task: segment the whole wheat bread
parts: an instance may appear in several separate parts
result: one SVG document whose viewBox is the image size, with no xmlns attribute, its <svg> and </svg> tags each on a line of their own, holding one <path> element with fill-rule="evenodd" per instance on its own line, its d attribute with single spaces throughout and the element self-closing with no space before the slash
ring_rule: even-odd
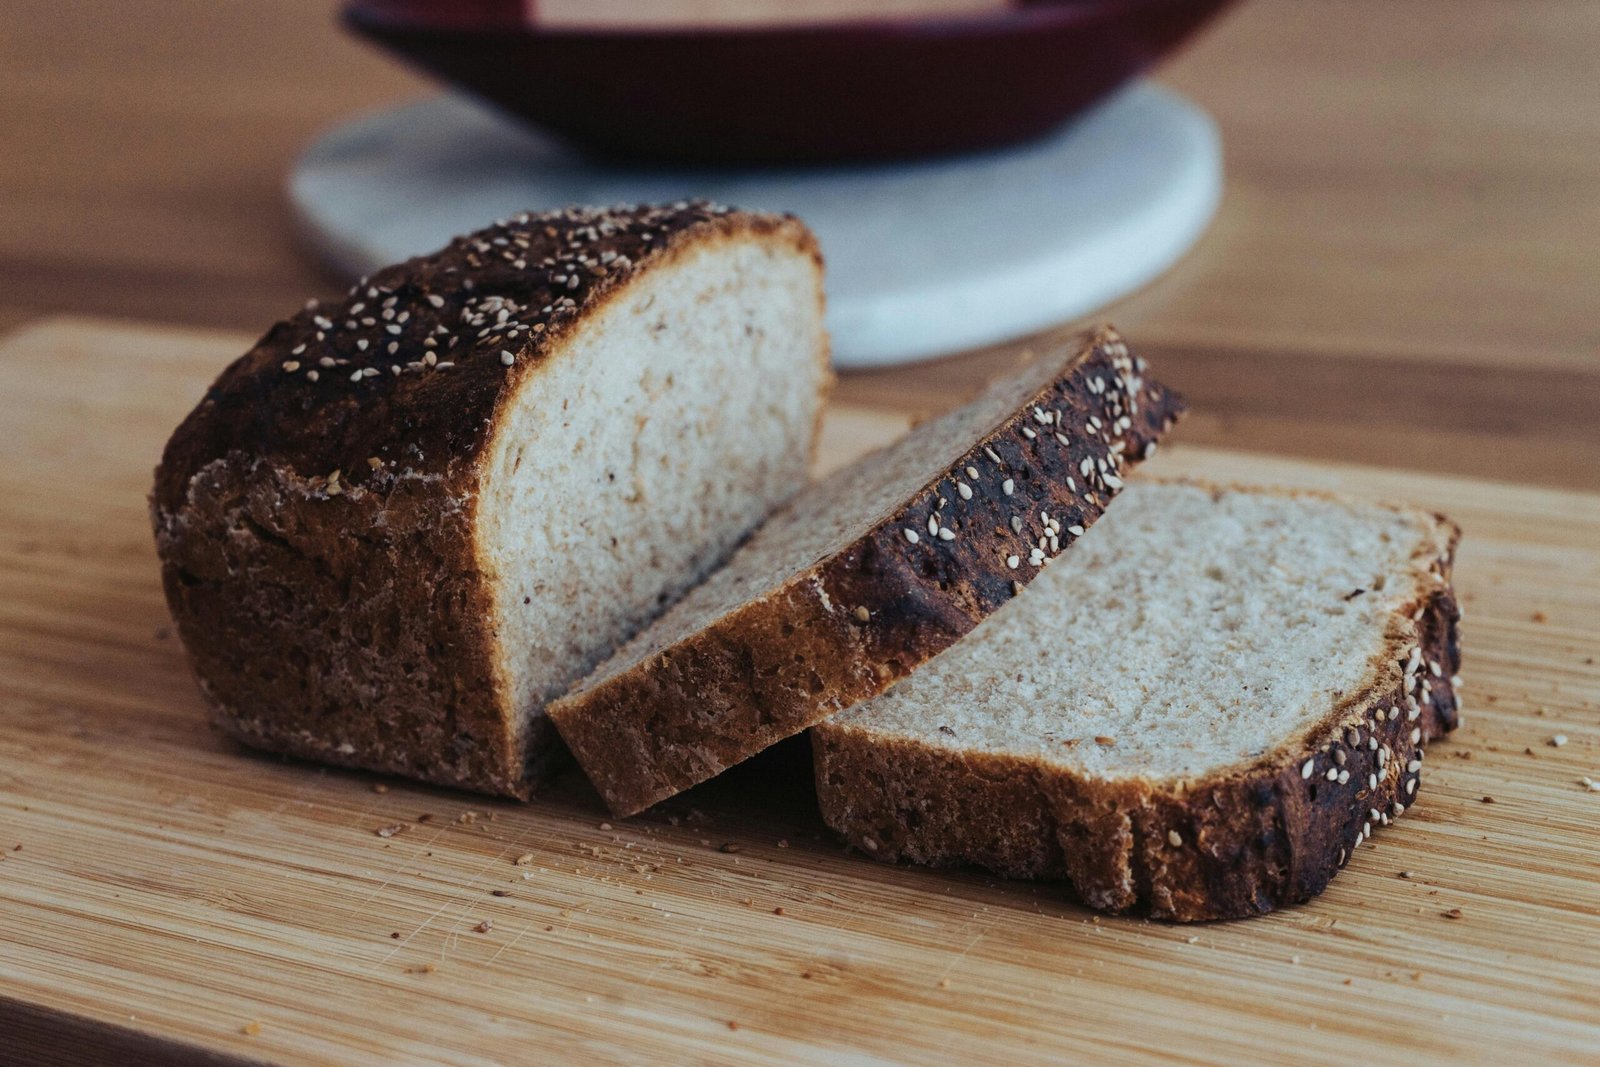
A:
<svg viewBox="0 0 1600 1067">
<path fill-rule="evenodd" d="M 276 326 L 219 378 L 172 437 L 157 473 L 151 507 L 168 601 L 217 724 L 259 748 L 500 794 L 527 795 L 543 762 L 560 749 L 541 708 L 723 559 L 753 526 L 802 483 L 828 381 L 818 246 L 797 220 L 682 202 L 669 207 L 521 215 L 362 281 L 337 303 L 312 307 Z"/>
<path fill-rule="evenodd" d="M 1319 894 L 1376 826 L 1386 825 L 1415 803 L 1424 743 L 1456 725 L 1457 609 L 1449 581 L 1458 529 L 1438 515 L 1314 495 L 1158 483 L 1134 485 L 1072 554 L 962 641 L 887 693 L 812 729 L 819 800 L 827 823 L 872 857 L 937 864 L 977 864 L 1011 877 L 1068 878 L 1092 907 L 1187 921 L 1246 916 Z"/>
<path fill-rule="evenodd" d="M 1113 330 L 1078 338 L 997 381 L 973 403 L 914 429 L 906 438 L 814 484 L 760 527 L 730 561 L 549 709 L 550 716 L 606 802 L 619 814 L 631 814 L 709 777 L 854 702 L 876 695 L 1001 607 L 1095 520 L 1122 484 L 1122 471 L 1150 451 L 1181 409 L 1177 398 L 1152 381 Z"/>
</svg>

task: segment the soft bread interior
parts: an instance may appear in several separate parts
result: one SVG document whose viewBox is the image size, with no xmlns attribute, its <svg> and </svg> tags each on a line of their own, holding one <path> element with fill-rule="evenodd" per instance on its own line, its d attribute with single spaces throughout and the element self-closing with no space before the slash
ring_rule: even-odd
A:
<svg viewBox="0 0 1600 1067">
<path fill-rule="evenodd" d="M 791 579 L 842 549 L 893 514 L 921 487 L 947 473 L 968 449 L 1064 370 L 1069 361 L 1055 358 L 1035 361 L 996 381 L 975 401 L 920 426 L 895 443 L 837 471 L 807 488 L 760 527 L 732 558 L 655 623 L 622 648 L 579 686 L 580 692 L 617 675 L 705 627 L 746 602 L 769 595 Z"/>
<path fill-rule="evenodd" d="M 1016 755 L 1098 778 L 1192 779 L 1256 758 L 1313 730 L 1364 683 L 1385 651 L 1388 621 L 1416 593 L 1416 575 L 1447 549 L 1447 536 L 1432 515 L 1317 496 L 1156 483 L 1132 484 L 1074 547 L 1070 562 L 1052 567 L 961 641 L 883 695 L 837 715 L 815 729 L 843 738 L 877 735 L 955 751 Z"/>
<path fill-rule="evenodd" d="M 498 653 L 522 727 L 542 713 L 542 707 L 717 565 L 752 527 L 803 483 L 827 374 L 819 297 L 819 267 L 810 253 L 787 241 L 752 236 L 728 238 L 695 246 L 642 275 L 586 320 L 538 373 L 531 374 L 496 430 L 479 505 L 480 557 L 496 596 Z"/>
</svg>

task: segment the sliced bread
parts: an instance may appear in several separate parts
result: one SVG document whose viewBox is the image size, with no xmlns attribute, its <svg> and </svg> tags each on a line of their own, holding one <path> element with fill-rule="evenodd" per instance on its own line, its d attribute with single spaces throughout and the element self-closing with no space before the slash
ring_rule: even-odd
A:
<svg viewBox="0 0 1600 1067">
<path fill-rule="evenodd" d="M 1116 333 L 1108 329 L 1080 338 L 996 381 L 973 403 L 917 427 L 906 438 L 814 484 L 762 525 L 728 563 L 550 708 L 550 716 L 606 802 L 618 814 L 631 814 L 709 777 L 850 704 L 881 692 L 1004 604 L 1099 517 L 1130 463 L 1146 455 L 1180 411 L 1180 401 L 1150 379 Z"/>
<path fill-rule="evenodd" d="M 1424 743 L 1456 725 L 1457 609 L 1449 583 L 1458 528 L 1438 515 L 1317 495 L 1154 483 L 1134 485 L 1072 555 L 963 640 L 884 695 L 845 711 L 812 730 L 819 800 L 827 823 L 872 857 L 935 864 L 976 864 L 1008 876 L 1069 879 L 1089 906 L 1112 911 L 1141 910 L 1166 919 L 1203 920 L 1256 914 L 1318 894 L 1377 825 L 1386 825 L 1415 803 Z"/>
<path fill-rule="evenodd" d="M 279 323 L 219 378 L 172 437 L 157 473 L 151 506 L 168 602 L 215 720 L 225 731 L 258 748 L 500 794 L 526 796 L 548 758 L 561 750 L 542 708 L 714 567 L 769 511 L 802 484 L 829 378 L 822 314 L 821 264 L 815 240 L 797 220 L 685 202 L 668 207 L 523 214 L 360 282 L 342 299 Z"/>
</svg>

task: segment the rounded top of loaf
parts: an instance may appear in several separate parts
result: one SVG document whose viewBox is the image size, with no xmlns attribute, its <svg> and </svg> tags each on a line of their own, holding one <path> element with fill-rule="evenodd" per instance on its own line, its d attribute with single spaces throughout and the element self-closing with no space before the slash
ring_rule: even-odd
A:
<svg viewBox="0 0 1600 1067">
<path fill-rule="evenodd" d="M 454 240 L 440 251 L 392 266 L 361 280 L 336 303 L 309 302 L 297 315 L 278 323 L 220 375 L 169 441 L 156 475 L 153 503 L 168 512 L 180 508 L 195 474 L 224 457 L 290 468 L 320 492 L 334 497 L 351 488 L 383 490 L 402 474 L 452 478 L 472 472 L 502 408 L 527 373 L 559 349 L 564 336 L 636 275 L 694 245 L 748 235 L 782 241 L 821 262 L 815 239 L 793 216 L 743 212 L 699 200 L 666 205 L 581 208 L 515 216 Z"/>
</svg>

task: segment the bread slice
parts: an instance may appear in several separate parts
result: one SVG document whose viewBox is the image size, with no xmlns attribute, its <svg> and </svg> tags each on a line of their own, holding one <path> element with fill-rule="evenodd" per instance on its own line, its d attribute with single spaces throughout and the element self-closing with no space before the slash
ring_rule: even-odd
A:
<svg viewBox="0 0 1600 1067">
<path fill-rule="evenodd" d="M 1147 453 L 1180 410 L 1180 401 L 1149 379 L 1117 334 L 1107 329 L 1075 340 L 992 384 L 980 398 L 814 485 L 766 522 L 729 562 L 549 709 L 556 726 L 613 812 L 628 815 L 685 789 L 858 700 L 875 695 L 941 650 L 1003 604 L 1097 518 L 1120 486 L 1124 467 Z"/>
<path fill-rule="evenodd" d="M 977 865 L 1014 877 L 1069 879 L 1089 906 L 1110 911 L 1141 910 L 1166 919 L 1199 920 L 1255 915 L 1318 894 L 1376 825 L 1386 825 L 1415 802 L 1424 742 L 1456 726 L 1457 612 L 1449 581 L 1458 528 L 1438 515 L 1311 494 L 1144 483 L 1134 485 L 1072 555 L 958 644 L 887 693 L 836 716 L 812 731 L 819 802 L 829 825 L 876 859 Z"/>
<path fill-rule="evenodd" d="M 561 750 L 541 709 L 718 563 L 760 519 L 801 485 L 829 379 L 818 245 L 797 220 L 682 202 L 670 207 L 521 215 L 364 280 L 334 305 L 310 308 L 276 327 L 222 375 L 172 437 L 158 471 L 151 505 L 168 601 L 217 724 L 243 741 L 264 749 L 500 794 L 526 796 L 548 756 Z"/>
</svg>

